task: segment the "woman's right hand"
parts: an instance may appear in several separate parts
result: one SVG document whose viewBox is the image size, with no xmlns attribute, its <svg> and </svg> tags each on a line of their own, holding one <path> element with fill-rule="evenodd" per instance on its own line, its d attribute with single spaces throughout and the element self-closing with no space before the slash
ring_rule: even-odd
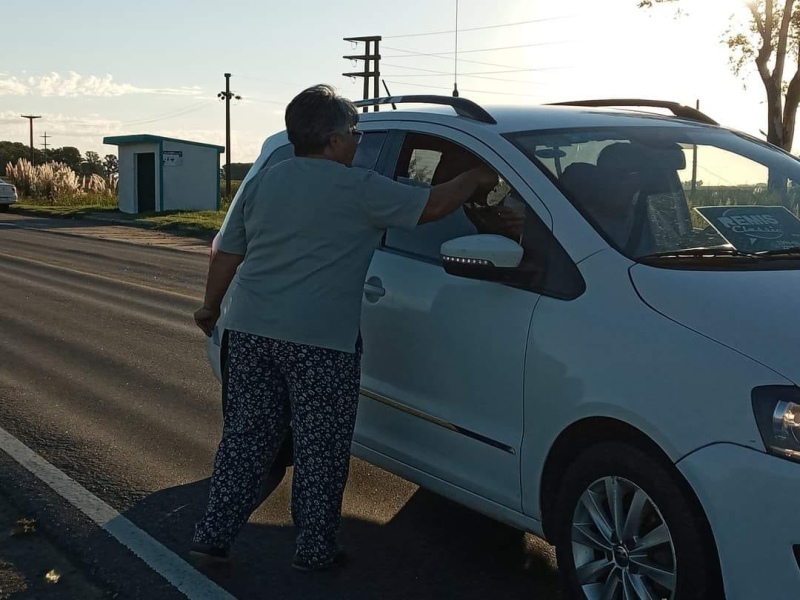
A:
<svg viewBox="0 0 800 600">
<path fill-rule="evenodd" d="M 198 327 L 204 332 L 207 337 L 211 337 L 220 315 L 220 310 L 203 306 L 203 307 L 194 312 L 194 320 Z"/>
</svg>

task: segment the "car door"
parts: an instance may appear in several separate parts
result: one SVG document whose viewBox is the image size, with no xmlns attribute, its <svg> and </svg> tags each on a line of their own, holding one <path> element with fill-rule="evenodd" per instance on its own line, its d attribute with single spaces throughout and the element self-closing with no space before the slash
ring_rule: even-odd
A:
<svg viewBox="0 0 800 600">
<path fill-rule="evenodd" d="M 362 330 L 365 348 L 362 370 L 362 393 L 356 442 L 405 464 L 517 511 L 521 509 L 520 472 L 520 450 L 523 438 L 523 391 L 525 354 L 532 315 L 540 296 L 531 290 L 491 282 L 459 278 L 446 273 L 440 263 L 439 246 L 444 239 L 477 232 L 460 210 L 441 222 L 424 225 L 409 233 L 389 230 L 369 269 L 362 311 Z M 407 123 L 405 132 L 393 132 L 406 141 L 395 145 L 394 155 L 380 159 L 390 176 L 403 175 L 409 184 L 425 185 L 438 164 L 435 150 L 416 148 L 409 160 L 409 138 L 432 139 L 432 148 L 439 142 L 453 143 L 493 167 L 526 203 L 525 213 L 535 219 L 531 205 L 536 205 L 542 217 L 550 217 L 523 181 L 494 151 L 473 137 L 448 127 Z"/>
</svg>

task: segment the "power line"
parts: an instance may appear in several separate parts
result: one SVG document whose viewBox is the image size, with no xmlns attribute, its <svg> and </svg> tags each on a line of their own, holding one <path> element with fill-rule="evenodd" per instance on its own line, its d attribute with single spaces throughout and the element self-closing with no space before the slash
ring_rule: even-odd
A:
<svg viewBox="0 0 800 600">
<path fill-rule="evenodd" d="M 268 104 L 275 104 L 285 106 L 289 103 L 286 101 L 280 101 L 270 100 L 258 98 L 249 97 L 244 101 L 251 101 L 259 103 Z"/>
<path fill-rule="evenodd" d="M 404 49 L 388 47 L 384 46 L 385 49 L 407 53 L 407 56 L 401 55 L 392 55 L 382 57 L 384 58 L 398 58 L 402 59 L 428 57 L 438 58 L 449 62 L 454 59 L 444 55 L 452 53 L 425 53 L 412 51 Z M 473 64 L 477 64 L 485 66 L 492 66 L 500 68 L 513 69 L 517 69 L 518 65 L 511 65 L 471 60 L 460 58 L 459 61 Z M 524 70 L 539 71 L 552 70 L 570 67 L 545 67 L 541 68 L 524 69 Z M 555 42 L 558 43 L 567 43 L 565 42 Z"/>
<path fill-rule="evenodd" d="M 543 42 L 511 46 L 488 48 L 468 50 L 459 50 L 458 54 L 489 52 L 534 47 L 548 46 L 568 43 L 573 40 L 563 40 L 565 41 L 547 42 Z M 430 56 L 452 56 L 455 52 L 444 52 L 440 53 L 434 53 L 428 55 Z M 390 58 L 389 56 L 382 58 Z"/>
<path fill-rule="evenodd" d="M 535 95 L 525 94 L 520 94 L 505 92 L 498 92 L 486 90 L 464 89 L 460 91 L 475 93 L 520 97 L 531 98 Z M 395 85 L 417 87 L 432 89 L 443 89 L 450 90 L 451 88 L 443 86 L 416 84 L 406 82 L 388 81 L 386 82 Z"/>
<path fill-rule="evenodd" d="M 525 72 L 530 70 L 524 69 L 514 69 L 516 70 L 502 71 L 492 71 L 472 73 L 459 73 L 460 76 L 476 77 L 479 78 L 486 75 L 504 74 L 513 73 Z M 437 77 L 450 76 L 453 74 L 445 73 L 440 73 L 430 72 L 432 73 L 414 74 L 392 74 L 391 77 Z M 516 80 L 521 83 L 526 83 L 526 81 Z"/>
<path fill-rule="evenodd" d="M 501 75 L 507 73 L 521 73 L 537 69 L 512 69 L 508 71 L 486 71 L 475 73 L 458 73 L 462 77 L 471 77 L 475 79 L 486 79 L 492 81 L 506 81 L 512 83 L 536 83 L 535 81 L 516 79 L 508 79 L 500 77 L 487 77 L 487 75 Z M 394 73 L 389 77 L 444 77 L 451 75 L 443 71 L 435 71 L 432 69 L 421 69 L 417 67 L 405 67 L 401 65 L 392 65 L 388 64 L 385 66 L 401 69 L 408 69 L 412 71 L 421 71 L 421 75 L 414 73 Z"/>
<path fill-rule="evenodd" d="M 539 82 L 530 80 L 523 80 L 488 76 L 464 74 L 460 74 L 459 76 L 490 81 L 496 81 L 510 83 L 538 85 L 550 85 L 543 82 Z M 403 74 L 398 74 L 388 74 L 389 77 L 400 78 L 429 77 L 427 76 L 436 77 L 443 77 L 446 75 L 427 75 L 423 74 L 419 75 Z"/>
<path fill-rule="evenodd" d="M 438 75 L 447 75 L 449 76 L 453 74 L 447 72 L 428 69 L 413 67 L 409 67 L 401 65 L 397 65 L 386 63 L 384 63 L 384 67 L 385 66 L 410 70 L 422 72 L 431 73 Z M 406 75 L 409 76 L 415 76 L 413 75 Z"/>
<path fill-rule="evenodd" d="M 247 80 L 273 84 L 279 85 L 283 85 L 291 87 L 297 89 L 304 87 L 303 85 L 296 83 L 289 82 L 248 76 L 237 75 L 238 78 Z"/>
<path fill-rule="evenodd" d="M 545 22 L 563 19 L 572 18 L 565 16 L 558 16 L 560 17 L 555 17 L 522 21 L 510 23 L 478 27 L 458 30 L 461 32 L 466 32 L 508 27 L 522 25 Z M 440 35 L 455 33 L 455 30 L 449 30 L 447 31 L 428 32 L 411 34 L 388 36 L 382 36 L 386 39 L 410 38 L 427 36 Z"/>
<path fill-rule="evenodd" d="M 188 107 L 186 107 L 158 115 L 140 120 L 125 122 L 120 123 L 120 126 L 126 127 L 131 126 L 135 126 L 157 122 L 162 120 L 174 118 L 200 110 L 215 103 L 215 99 L 208 99 L 200 103 L 196 103 Z"/>
<path fill-rule="evenodd" d="M 448 76 L 452 74 L 446 72 L 413 67 L 408 67 L 400 65 L 396 65 L 385 63 L 385 66 L 390 66 L 395 68 L 399 68 L 423 72 L 424 74 L 420 75 L 414 74 L 395 74 L 391 77 L 431 77 Z M 545 69 L 523 69 L 513 69 L 501 71 L 491 71 L 468 73 L 459 73 L 460 76 L 480 77 L 488 75 L 514 73 L 556 69 L 557 68 Z M 521 80 L 520 83 L 527 83 Z"/>
</svg>

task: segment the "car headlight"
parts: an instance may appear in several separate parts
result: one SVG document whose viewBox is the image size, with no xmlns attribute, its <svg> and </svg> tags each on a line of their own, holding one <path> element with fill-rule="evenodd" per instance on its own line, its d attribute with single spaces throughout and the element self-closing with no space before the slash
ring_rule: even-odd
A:
<svg viewBox="0 0 800 600">
<path fill-rule="evenodd" d="M 774 386 L 753 389 L 753 406 L 758 427 L 767 450 L 773 454 L 796 461 L 800 463 L 800 389 L 794 387 Z"/>
</svg>

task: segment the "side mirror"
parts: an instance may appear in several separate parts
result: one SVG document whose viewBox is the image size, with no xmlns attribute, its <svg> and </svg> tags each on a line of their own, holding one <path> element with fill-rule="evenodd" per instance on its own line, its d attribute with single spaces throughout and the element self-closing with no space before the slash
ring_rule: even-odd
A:
<svg viewBox="0 0 800 600">
<path fill-rule="evenodd" d="M 509 282 L 513 280 L 517 269 L 520 265 L 524 254 L 523 249 L 519 244 L 503 236 L 490 234 L 477 234 L 458 238 L 445 242 L 441 247 L 441 256 L 445 271 L 452 275 L 474 279 L 502 282 Z"/>
</svg>

